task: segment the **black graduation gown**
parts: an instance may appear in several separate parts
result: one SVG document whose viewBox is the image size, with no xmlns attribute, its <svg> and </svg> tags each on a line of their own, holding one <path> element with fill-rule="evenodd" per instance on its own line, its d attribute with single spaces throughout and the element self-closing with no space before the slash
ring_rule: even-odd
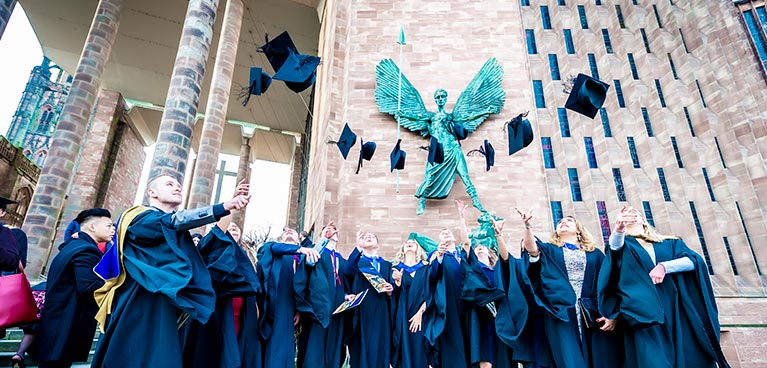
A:
<svg viewBox="0 0 767 368">
<path fill-rule="evenodd" d="M 441 263 L 437 259 L 436 252 L 430 256 L 429 275 L 429 293 L 427 297 L 427 309 L 424 322 L 424 334 L 430 348 L 429 357 L 431 365 L 436 368 L 441 367 L 468 367 L 470 363 L 469 350 L 470 336 L 467 326 L 464 303 L 461 298 L 462 286 L 464 275 L 463 264 L 467 258 L 465 250 L 460 249 L 462 262 L 457 261 L 454 256 L 445 254 Z"/>
<path fill-rule="evenodd" d="M 349 341 L 349 349 L 351 368 L 368 368 L 389 367 L 391 355 L 391 333 L 393 326 L 391 319 L 391 298 L 386 292 L 378 293 L 361 272 L 359 268 L 369 268 L 373 267 L 371 263 L 367 258 L 363 257 L 361 252 L 355 248 L 351 254 L 344 268 L 344 274 L 349 280 L 352 293 L 356 294 L 367 289 L 368 293 L 360 305 L 354 309 L 352 320 L 352 329 Z M 391 283 L 392 264 L 387 261 L 379 260 L 380 267 L 378 271 L 381 277 Z"/>
<path fill-rule="evenodd" d="M 582 323 L 582 331 L 579 331 L 575 308 L 576 296 L 570 284 L 564 259 L 564 252 L 562 248 L 551 244 L 538 241 L 541 257 L 538 262 L 528 264 L 528 275 L 534 288 L 535 300 L 546 312 L 543 319 L 545 333 L 556 366 L 560 368 L 583 368 L 587 367 L 606 368 L 620 367 L 622 355 L 619 342 L 620 336 L 618 331 L 604 332 L 595 327 L 589 329 Z M 597 278 L 604 254 L 597 249 L 586 253 L 586 266 L 580 298 L 586 303 L 596 305 Z M 529 262 L 529 254 L 525 253 L 525 259 Z"/>
<path fill-rule="evenodd" d="M 298 356 L 297 367 L 340 367 L 342 363 L 342 351 L 344 320 L 347 313 L 332 314 L 337 307 L 344 302 L 348 283 L 344 281 L 343 270 L 346 261 L 339 252 L 323 249 L 320 253 L 321 259 L 314 265 L 309 265 L 303 257 L 296 270 L 294 288 L 297 309 L 301 314 L 301 331 L 298 343 Z"/>
<path fill-rule="evenodd" d="M 212 368 L 216 367 L 227 368 L 240 368 L 241 359 L 233 316 L 232 297 L 239 296 L 245 297 L 255 295 L 260 288 L 255 271 L 248 257 L 234 240 L 216 225 L 197 245 L 210 273 L 217 299 L 215 309 L 207 323 L 192 321 L 184 326 L 185 333 L 183 364 L 184 368 Z"/>
<path fill-rule="evenodd" d="M 94 266 L 98 263 L 102 254 L 94 240 L 86 232 L 80 232 L 78 239 L 69 239 L 59 246 L 60 251 L 53 260 L 48 273 L 45 306 L 41 313 L 41 318 L 35 340 L 32 354 L 37 361 L 82 362 L 87 361 L 96 329 L 95 317 L 98 308 L 92 293 L 105 283 L 93 271 Z"/>
<path fill-rule="evenodd" d="M 17 242 L 16 237 L 10 228 L 7 227 L 0 221 L 0 271 L 5 271 L 12 272 L 17 270 L 20 257 L 19 256 L 19 248 Z"/>
<path fill-rule="evenodd" d="M 401 287 L 395 287 L 393 316 L 394 328 L 392 335 L 392 366 L 396 368 L 423 368 L 428 367 L 427 345 L 423 332 L 423 322 L 421 331 L 413 333 L 409 331 L 410 324 L 409 320 L 420 308 L 422 304 L 426 302 L 426 295 L 428 291 L 428 269 L 425 264 L 419 263 L 413 274 L 406 270 L 402 273 Z M 394 267 L 403 270 L 407 267 L 400 263 Z"/>
<path fill-rule="evenodd" d="M 653 245 L 657 263 L 688 256 L 695 268 L 691 271 L 667 274 L 663 282 L 655 286 L 648 274 L 656 265 L 634 237 L 626 236 L 624 246 L 618 251 L 609 251 L 599 277 L 599 300 L 604 314 L 611 318 L 617 318 L 626 326 L 624 334 L 626 360 L 625 367 L 676 367 L 681 368 L 704 367 L 729 367 L 720 347 L 718 313 L 705 261 L 680 239 L 669 239 Z"/>
<path fill-rule="evenodd" d="M 501 289 L 496 287 L 495 271 L 487 266 L 482 266 L 473 251 L 468 254 L 465 264 L 463 284 L 461 294 L 467 308 L 467 325 L 470 335 L 470 361 L 472 366 L 478 366 L 480 362 L 495 362 L 494 356 L 498 347 L 498 338 L 495 331 L 494 323 L 494 317 L 486 305 L 492 304 L 503 297 L 504 293 Z"/>
<path fill-rule="evenodd" d="M 504 292 L 504 297 L 496 301 L 497 314 L 495 320 L 495 327 L 500 343 L 496 352 L 494 366 L 509 366 L 516 367 L 516 362 L 521 362 L 527 367 L 553 367 L 553 361 L 547 339 L 544 333 L 543 318 L 545 311 L 536 304 L 534 296 L 533 288 L 527 275 L 527 269 L 524 260 L 511 257 L 505 261 L 501 259 L 496 263 L 495 273 L 496 283 Z"/>
<path fill-rule="evenodd" d="M 262 298 L 263 289 L 259 289 L 257 296 L 245 297 L 243 301 L 240 317 L 240 333 L 238 337 L 238 344 L 240 355 L 241 368 L 259 368 L 263 367 L 263 343 L 260 335 L 259 318 L 257 308 L 263 310 Z"/>
<path fill-rule="evenodd" d="M 260 330 L 264 345 L 264 355 L 263 366 L 271 368 L 293 368 L 295 364 L 295 355 L 296 351 L 294 317 L 296 312 L 293 287 L 294 277 L 294 266 L 299 245 L 274 242 L 268 242 L 259 248 L 258 267 L 262 286 L 264 290 L 264 307 Z"/>
<path fill-rule="evenodd" d="M 179 330 L 179 318 L 188 315 L 187 323 L 191 320 L 206 322 L 214 310 L 216 299 L 208 270 L 192 240 L 190 231 L 177 229 L 172 219 L 173 214 L 151 209 L 136 216 L 127 229 L 123 253 L 125 280 L 115 294 L 111 314 L 107 317 L 105 333 L 101 335 L 91 367 L 108 368 L 161 367 L 165 368 L 182 367 L 182 336 Z M 210 218 L 211 223 L 224 215 L 222 205 L 216 205 L 215 215 Z"/>
</svg>

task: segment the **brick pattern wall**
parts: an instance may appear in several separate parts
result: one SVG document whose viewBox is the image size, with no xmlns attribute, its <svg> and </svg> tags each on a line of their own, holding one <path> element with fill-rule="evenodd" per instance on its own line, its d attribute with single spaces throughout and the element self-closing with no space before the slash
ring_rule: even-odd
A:
<svg viewBox="0 0 767 368">
<path fill-rule="evenodd" d="M 417 231 L 436 238 L 442 227 L 459 227 L 454 198 L 469 201 L 462 183 L 457 181 L 448 199 L 440 201 L 428 201 L 425 215 L 416 218 L 417 199 L 413 196 L 423 177 L 427 153 L 417 148 L 428 143 L 417 134 L 402 130 L 403 148 L 407 153 L 406 169 L 400 173 L 400 193 L 395 192 L 395 173 L 389 173 L 389 153 L 396 142 L 396 123 L 392 117 L 378 112 L 374 97 L 376 64 L 383 58 L 397 58 L 399 50 L 396 41 L 400 24 L 404 25 L 408 41 L 404 49 L 404 73 L 422 95 L 428 109 L 436 110 L 432 95 L 437 88 L 444 88 L 449 92 L 447 109 L 451 110 L 461 92 L 488 58 L 497 57 L 505 70 L 504 85 L 508 99 L 501 114 L 491 117 L 463 143 L 464 151 L 479 147 L 484 139 L 489 139 L 496 149 L 495 168 L 485 173 L 483 157 L 467 157 L 469 170 L 480 197 L 488 208 L 509 219 L 506 235 L 516 240 L 521 237 L 519 221 L 512 213 L 513 207 L 536 208 L 537 230 L 548 231 L 547 190 L 538 140 L 514 156 L 506 156 L 507 141 L 502 129 L 503 123 L 519 113 L 533 108 L 532 93 L 528 86 L 529 65 L 526 57 L 518 3 L 501 1 L 457 2 L 424 1 L 413 3 L 385 3 L 370 1 L 330 1 L 320 37 L 320 55 L 324 59 L 319 71 L 315 105 L 315 122 L 308 179 L 308 196 L 305 229 L 335 220 L 341 231 L 342 250 L 350 250 L 359 227 L 378 234 L 382 254 L 391 258 L 410 231 Z M 325 144 L 325 139 L 338 137 L 345 121 L 366 141 L 375 141 L 379 144 L 372 162 L 366 162 L 359 175 L 355 174 L 359 143 L 353 149 L 348 160 L 344 161 L 334 145 Z M 468 216 L 478 216 L 478 211 L 470 210 Z M 490 33 L 494 37 L 480 37 Z"/>
<path fill-rule="evenodd" d="M 113 221 L 116 221 L 119 215 L 134 204 L 135 197 L 146 156 L 143 145 L 137 132 L 131 128 L 127 123 L 119 122 L 122 134 L 119 137 L 119 141 L 112 142 L 117 152 L 113 168 L 107 179 L 104 198 L 101 206 L 108 209 L 112 212 Z"/>
<path fill-rule="evenodd" d="M 48 249 L 54 237 L 57 223 L 64 205 L 64 198 L 75 173 L 75 162 L 80 149 L 93 106 L 100 88 L 102 74 L 110 55 L 112 46 L 116 37 L 120 14 L 123 6 L 123 0 L 100 0 L 95 13 L 74 77 L 70 92 L 52 141 L 47 163 L 43 169 L 24 223 L 23 230 L 28 234 L 29 252 L 28 276 L 35 277 L 39 275 Z"/>
<path fill-rule="evenodd" d="M 73 183 L 71 187 L 63 210 L 60 224 L 56 234 L 52 255 L 57 254 L 57 246 L 64 241 L 64 232 L 69 223 L 81 211 L 96 206 L 102 181 L 109 178 L 105 173 L 105 169 L 108 165 L 108 159 L 113 148 L 113 139 L 117 130 L 117 122 L 124 106 L 124 102 L 119 92 L 107 90 L 101 90 L 83 142 L 82 150 L 79 156 Z"/>
</svg>

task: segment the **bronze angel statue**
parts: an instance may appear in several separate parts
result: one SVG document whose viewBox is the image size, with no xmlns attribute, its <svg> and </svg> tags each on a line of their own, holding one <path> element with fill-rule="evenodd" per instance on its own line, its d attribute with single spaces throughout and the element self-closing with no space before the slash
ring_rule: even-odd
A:
<svg viewBox="0 0 767 368">
<path fill-rule="evenodd" d="M 379 111 L 393 115 L 401 126 L 426 137 L 433 136 L 443 145 L 444 159 L 442 163 L 426 163 L 424 180 L 414 195 L 419 198 L 418 215 L 424 212 L 427 199 L 443 199 L 448 196 L 457 174 L 463 182 L 474 206 L 482 212 L 486 212 L 480 202 L 475 188 L 470 179 L 464 154 L 458 141 L 468 134 L 474 132 L 489 115 L 499 113 L 504 105 L 505 93 L 502 87 L 503 70 L 495 58 L 490 58 L 483 66 L 459 97 L 452 112 L 446 112 L 444 108 L 447 98 L 447 92 L 442 89 L 435 90 L 434 97 L 437 107 L 437 112 L 428 111 L 418 91 L 401 72 L 392 59 L 384 59 L 376 66 L 376 76 L 377 84 L 375 95 Z"/>
</svg>

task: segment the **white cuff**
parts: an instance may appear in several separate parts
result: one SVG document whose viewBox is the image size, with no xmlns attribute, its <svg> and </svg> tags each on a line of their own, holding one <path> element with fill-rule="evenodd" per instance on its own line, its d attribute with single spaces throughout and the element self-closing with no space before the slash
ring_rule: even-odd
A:
<svg viewBox="0 0 767 368">
<path fill-rule="evenodd" d="M 623 247 L 625 239 L 625 233 L 613 232 L 612 233 L 609 238 L 609 246 L 611 250 L 616 251 L 620 250 Z"/>
</svg>

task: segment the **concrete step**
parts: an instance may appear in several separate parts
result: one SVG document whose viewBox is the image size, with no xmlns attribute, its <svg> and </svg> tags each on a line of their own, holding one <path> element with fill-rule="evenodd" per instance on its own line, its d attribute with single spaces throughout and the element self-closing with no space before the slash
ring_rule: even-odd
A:
<svg viewBox="0 0 767 368">
<path fill-rule="evenodd" d="M 11 359 L 17 350 L 23 336 L 23 331 L 15 328 L 6 330 L 6 337 L 0 340 L 0 367 L 9 367 Z M 89 352 L 88 363 L 91 361 L 96 347 L 99 335 L 99 332 L 97 331 L 91 346 L 91 351 Z M 28 368 L 36 367 L 37 363 L 32 358 L 27 355 L 25 359 Z M 89 364 L 81 363 L 83 364 L 74 364 L 72 368 L 89 367 Z"/>
</svg>

